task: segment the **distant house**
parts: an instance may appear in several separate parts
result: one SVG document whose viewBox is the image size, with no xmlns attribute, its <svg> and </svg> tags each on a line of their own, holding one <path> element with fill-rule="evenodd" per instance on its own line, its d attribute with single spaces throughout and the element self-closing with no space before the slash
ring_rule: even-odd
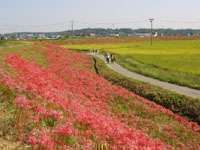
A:
<svg viewBox="0 0 200 150">
<path fill-rule="evenodd" d="M 158 37 L 158 32 L 155 32 L 153 36 L 156 37 Z"/>
<path fill-rule="evenodd" d="M 56 39 L 60 39 L 61 37 L 61 35 L 57 35 L 56 38 Z"/>
<path fill-rule="evenodd" d="M 39 34 L 38 37 L 38 39 L 46 39 L 47 38 L 45 34 Z"/>
<path fill-rule="evenodd" d="M 95 37 L 97 35 L 94 33 L 90 33 L 91 38 L 92 37 Z"/>
<path fill-rule="evenodd" d="M 163 37 L 164 35 L 164 33 L 161 33 L 160 36 Z"/>
<path fill-rule="evenodd" d="M 46 36 L 46 40 L 47 39 L 51 40 L 52 38 L 52 40 L 61 38 L 61 35 L 48 35 L 50 36 Z"/>
<path fill-rule="evenodd" d="M 146 37 L 150 37 L 151 35 L 151 33 L 136 33 L 135 36 L 142 37 L 140 38 Z"/>
<path fill-rule="evenodd" d="M 188 33 L 187 36 L 189 37 L 193 36 L 193 33 Z"/>
<path fill-rule="evenodd" d="M 35 36 L 31 33 L 26 35 L 29 37 L 31 37 Z"/>
<path fill-rule="evenodd" d="M 117 34 L 112 34 L 109 36 L 118 37 L 121 35 Z"/>
</svg>

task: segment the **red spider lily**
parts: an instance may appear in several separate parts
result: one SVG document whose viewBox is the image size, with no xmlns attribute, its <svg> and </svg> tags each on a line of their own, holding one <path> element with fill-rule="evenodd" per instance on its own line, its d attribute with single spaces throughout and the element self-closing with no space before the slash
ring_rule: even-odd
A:
<svg viewBox="0 0 200 150">
<path fill-rule="evenodd" d="M 25 98 L 27 97 L 23 96 L 19 96 L 15 98 L 15 102 L 16 106 L 22 109 L 31 109 L 32 107 L 32 103 L 30 102 L 31 101 Z"/>
<path fill-rule="evenodd" d="M 34 93 L 43 97 L 49 101 L 63 107 L 63 109 L 74 112 L 76 118 L 79 120 L 89 124 L 96 134 L 105 138 L 106 139 L 111 139 L 116 145 L 120 146 L 125 146 L 128 148 L 141 147 L 162 149 L 165 147 L 163 143 L 159 141 L 159 142 L 151 139 L 139 131 L 129 129 L 128 127 L 125 127 L 125 125 L 117 120 L 111 117 L 107 117 L 99 112 L 91 112 L 95 110 L 95 109 L 86 108 L 79 103 L 83 100 L 88 100 L 88 95 L 84 96 L 85 95 L 81 91 L 74 92 L 75 86 L 71 86 L 67 84 L 64 80 L 59 79 L 55 74 L 43 70 L 43 69 L 39 70 L 39 67 L 24 60 L 19 57 L 14 56 L 7 59 L 7 62 L 12 65 L 13 68 L 18 72 L 20 76 L 18 78 L 25 86 L 29 92 L 34 92 Z M 100 79 L 104 84 L 109 83 L 101 78 Z M 96 80 L 99 86 L 101 82 L 99 82 L 98 76 L 96 76 L 97 80 Z M 100 100 L 95 97 L 94 96 L 95 102 Z M 113 90 L 112 85 L 108 84 L 108 86 Z M 94 105 L 96 109 L 99 105 L 97 102 L 97 106 Z M 91 76 L 95 77 L 95 75 L 91 75 Z M 106 92 L 106 95 L 110 94 Z M 106 99 L 102 100 L 106 102 Z M 143 142 L 146 145 L 142 145 Z M 88 72 L 87 75 L 90 75 Z M 73 95 L 70 94 L 73 93 Z"/>
<path fill-rule="evenodd" d="M 28 138 L 28 143 L 32 144 L 30 145 L 34 145 L 38 144 L 38 140 L 37 137 L 36 137 L 32 134 L 30 134 Z"/>
<path fill-rule="evenodd" d="M 60 125 L 55 128 L 53 132 L 56 134 L 60 135 L 65 136 L 73 135 L 75 131 L 74 131 L 72 123 L 68 122 L 64 122 L 66 123 L 64 125 Z"/>
<path fill-rule="evenodd" d="M 61 120 L 62 118 L 62 113 L 54 110 L 52 111 L 47 112 L 46 116 L 49 117 L 50 117 L 56 120 Z"/>
<path fill-rule="evenodd" d="M 55 148 L 55 143 L 50 133 L 44 129 L 39 132 L 33 132 L 29 135 L 28 140 L 29 143 L 34 146 L 38 145 L 43 149 L 54 150 Z"/>
<path fill-rule="evenodd" d="M 34 120 L 37 122 L 41 120 L 42 119 L 47 118 L 51 118 L 57 120 L 61 120 L 63 118 L 62 113 L 54 110 L 45 110 L 47 109 L 41 106 L 36 106 L 33 111 L 35 112 Z"/>
</svg>

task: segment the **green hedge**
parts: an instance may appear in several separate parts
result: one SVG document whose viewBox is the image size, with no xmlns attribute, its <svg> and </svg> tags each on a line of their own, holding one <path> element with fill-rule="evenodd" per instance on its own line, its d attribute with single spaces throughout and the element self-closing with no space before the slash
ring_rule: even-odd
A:
<svg viewBox="0 0 200 150">
<path fill-rule="evenodd" d="M 97 58 L 96 68 L 98 68 L 98 73 L 105 78 L 110 81 L 114 84 L 121 86 L 139 95 L 157 103 L 163 106 L 168 109 L 172 110 L 173 112 L 183 116 L 186 117 L 192 121 L 194 121 L 200 124 L 200 100 L 192 98 L 177 94 L 173 92 L 145 83 L 131 79 L 130 79 L 119 74 L 113 71 L 106 66 L 104 62 L 98 59 Z"/>
</svg>

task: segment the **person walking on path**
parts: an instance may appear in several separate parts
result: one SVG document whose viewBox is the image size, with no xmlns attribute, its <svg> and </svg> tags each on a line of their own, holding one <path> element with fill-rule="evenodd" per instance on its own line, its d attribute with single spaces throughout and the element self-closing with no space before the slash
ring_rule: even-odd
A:
<svg viewBox="0 0 200 150">
<path fill-rule="evenodd" d="M 107 53 L 105 51 L 104 56 L 106 63 L 107 61 Z"/>
<path fill-rule="evenodd" d="M 110 57 L 108 52 L 106 55 L 106 62 L 109 63 L 110 61 Z"/>
<path fill-rule="evenodd" d="M 111 55 L 111 63 L 114 63 L 116 60 L 114 55 L 112 53 Z"/>
<path fill-rule="evenodd" d="M 104 56 L 107 64 L 108 62 L 109 64 L 109 55 L 106 51 L 104 54 Z"/>
<path fill-rule="evenodd" d="M 108 63 L 111 63 L 111 56 L 109 52 L 108 55 Z"/>
</svg>

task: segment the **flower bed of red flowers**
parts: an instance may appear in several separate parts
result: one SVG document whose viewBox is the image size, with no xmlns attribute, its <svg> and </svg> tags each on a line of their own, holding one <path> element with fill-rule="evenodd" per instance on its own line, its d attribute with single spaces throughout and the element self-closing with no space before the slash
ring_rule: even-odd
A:
<svg viewBox="0 0 200 150">
<path fill-rule="evenodd" d="M 95 147 L 92 137 L 97 137 L 97 139 L 112 149 L 165 149 L 171 149 L 170 146 L 159 140 L 150 138 L 150 137 L 141 131 L 130 127 L 116 118 L 109 109 L 108 105 L 108 101 L 114 97 L 119 96 L 125 99 L 133 98 L 143 103 L 149 107 L 149 110 L 163 112 L 186 126 L 196 132 L 200 132 L 200 128 L 196 123 L 189 122 L 185 119 L 158 105 L 140 97 L 120 87 L 113 85 L 98 75 L 91 71 L 91 61 L 89 57 L 83 54 L 75 53 L 55 45 L 46 44 L 42 51 L 45 53 L 48 61 L 48 67 L 44 68 L 36 64 L 36 63 L 25 60 L 20 55 L 10 55 L 6 58 L 6 62 L 16 73 L 16 75 L 11 75 L 2 71 L 0 72 L 1 78 L 1 82 L 8 86 L 8 87 L 17 91 L 17 96 L 14 103 L 19 110 L 21 110 L 18 116 L 19 124 L 16 125 L 19 130 L 21 140 L 25 140 L 35 148 L 42 148 L 52 150 L 60 146 L 64 149 L 68 149 L 72 148 L 71 143 L 79 143 L 75 147 L 81 146 L 84 149 L 91 149 Z M 35 124 L 29 133 L 22 130 L 29 123 Z"/>
</svg>

